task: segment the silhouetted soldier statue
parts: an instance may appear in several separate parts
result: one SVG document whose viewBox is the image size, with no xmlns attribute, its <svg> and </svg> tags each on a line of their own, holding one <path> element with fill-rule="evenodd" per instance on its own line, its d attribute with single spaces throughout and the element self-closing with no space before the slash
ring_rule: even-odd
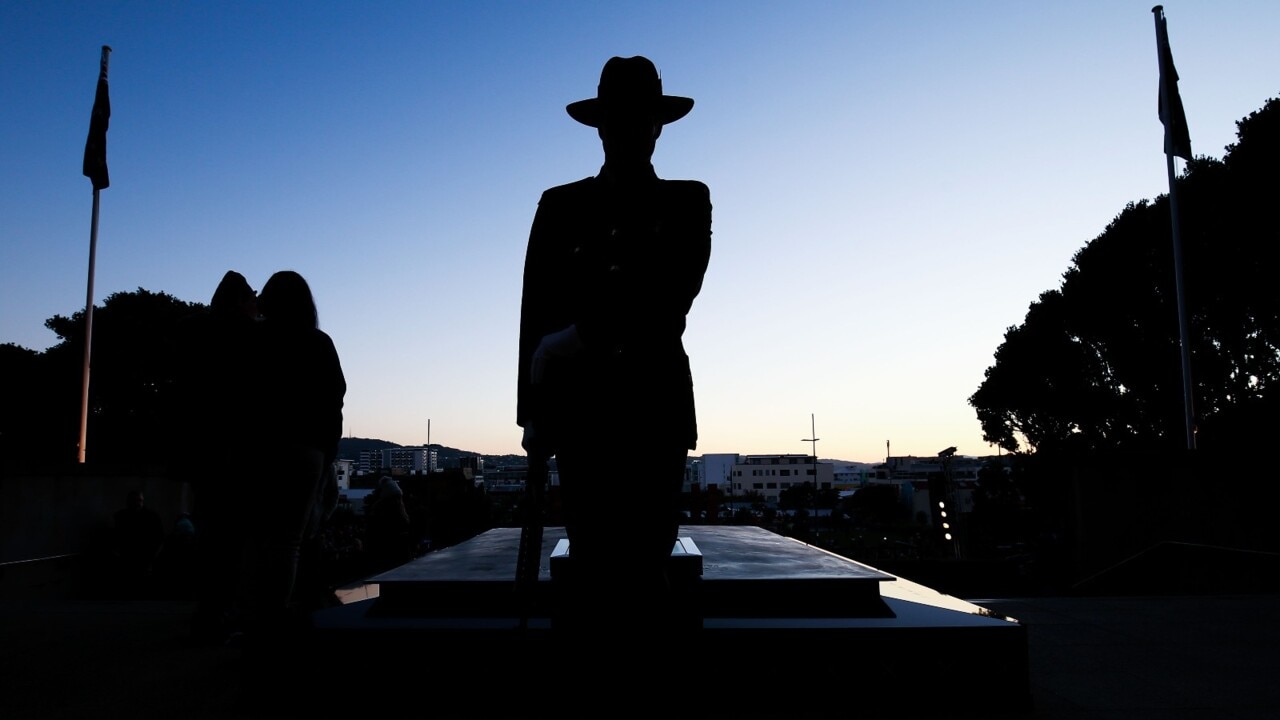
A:
<svg viewBox="0 0 1280 720">
<path fill-rule="evenodd" d="M 524 429 L 523 445 L 532 458 L 556 457 L 573 582 L 567 619 L 577 625 L 624 613 L 623 625 L 650 622 L 660 630 L 670 609 L 666 569 L 679 529 L 678 505 L 688 451 L 696 446 L 697 435 L 692 378 L 682 340 L 687 314 L 700 290 L 710 254 L 711 208 L 708 188 L 700 182 L 659 179 L 650 161 L 663 126 L 686 116 L 695 102 L 690 98 L 664 95 L 660 76 L 650 59 L 613 57 L 604 65 L 596 97 L 567 105 L 569 116 L 599 131 L 605 162 L 597 175 L 544 191 L 534 218 L 525 261 L 520 331 L 517 423 Z"/>
</svg>

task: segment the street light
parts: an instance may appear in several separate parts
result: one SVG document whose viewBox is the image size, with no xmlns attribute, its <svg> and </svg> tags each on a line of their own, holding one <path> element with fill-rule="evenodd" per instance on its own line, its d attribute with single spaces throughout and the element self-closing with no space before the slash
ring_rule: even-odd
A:
<svg viewBox="0 0 1280 720">
<path fill-rule="evenodd" d="M 813 462 L 814 511 L 812 524 L 814 537 L 816 540 L 816 533 L 818 513 L 818 491 L 819 487 L 818 480 L 817 463 L 816 442 L 820 439 L 816 437 L 816 427 L 813 413 L 811 413 L 811 433 L 812 437 L 808 439 L 802 439 L 802 442 L 811 442 Z"/>
</svg>

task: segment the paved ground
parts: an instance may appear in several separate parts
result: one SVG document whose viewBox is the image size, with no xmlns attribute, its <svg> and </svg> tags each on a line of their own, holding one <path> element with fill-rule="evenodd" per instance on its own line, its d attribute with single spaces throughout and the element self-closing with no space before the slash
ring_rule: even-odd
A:
<svg viewBox="0 0 1280 720">
<path fill-rule="evenodd" d="M 7 718 L 221 718 L 254 717 L 253 709 L 240 703 L 239 650 L 228 647 L 197 647 L 187 639 L 191 603 L 164 601 L 61 600 L 48 602 L 0 603 L 0 674 L 6 687 L 0 699 L 0 716 Z"/>
<path fill-rule="evenodd" d="M 977 603 L 1027 624 L 1034 708 L 1027 720 L 1273 720 L 1280 717 L 1280 684 L 1274 677 L 1280 666 L 1280 595 L 1222 596 L 972 599 Z M 296 716 L 286 707 L 270 707 L 245 689 L 240 649 L 232 647 L 197 647 L 186 639 L 190 603 L 179 601 L 135 600 L 0 601 L 0 716 L 6 720 L 25 718 L 263 718 Z M 324 691 L 375 696 L 385 689 L 342 686 L 343 669 L 337 666 L 327 678 L 290 678 L 279 670 L 279 682 L 296 684 L 300 692 Z M 723 669 L 689 667 L 690 676 L 725 689 Z M 838 688 L 822 714 L 857 716 L 853 706 L 840 713 Z M 393 688 L 409 695 L 449 691 L 425 685 L 420 689 Z M 495 686 L 501 686 L 501 672 L 516 671 L 495 662 Z M 369 596 L 361 589 L 349 597 L 354 600 Z M 376 658 L 351 658 L 351 662 L 375 662 Z M 403 717 L 418 717 L 412 704 Z M 454 716 L 469 717 L 464 707 Z"/>
<path fill-rule="evenodd" d="M 1280 686 L 1275 675 L 1280 666 L 1280 595 L 1239 595 L 1225 596 L 1051 598 L 976 600 L 979 604 L 1023 622 L 1028 628 L 1032 690 L 1037 720 L 1192 720 L 1259 720 L 1280 718 Z"/>
</svg>

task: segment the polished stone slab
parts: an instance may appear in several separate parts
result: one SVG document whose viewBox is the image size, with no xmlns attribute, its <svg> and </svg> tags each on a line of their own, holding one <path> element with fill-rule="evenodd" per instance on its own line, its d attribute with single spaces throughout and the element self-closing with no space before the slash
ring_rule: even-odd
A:
<svg viewBox="0 0 1280 720">
<path fill-rule="evenodd" d="M 796 540 L 752 526 L 682 526 L 678 536 L 697 551 L 688 554 L 678 542 L 672 557 L 676 593 L 684 595 L 684 606 L 704 617 L 787 617 L 799 614 L 808 617 L 882 617 L 892 615 L 880 598 L 879 584 L 896 580 L 894 576 Z M 433 552 L 369 579 L 380 586 L 379 614 L 448 615 L 471 617 L 510 616 L 527 612 L 540 616 L 554 615 L 558 589 L 551 571 L 553 562 L 571 562 L 571 551 L 564 557 L 567 542 L 563 527 L 545 528 L 538 582 L 523 607 L 516 594 L 515 575 L 520 532 L 519 528 L 495 528 L 461 544 Z M 694 559 L 701 574 L 687 570 Z"/>
<path fill-rule="evenodd" d="M 678 534 L 692 539 L 702 557 L 703 577 L 708 580 L 779 580 L 840 579 L 850 581 L 892 581 L 894 576 L 802 542 L 753 526 L 682 526 Z M 370 578 L 368 582 L 389 586 L 418 582 L 506 582 L 514 579 L 520 528 L 494 528 L 458 545 L 441 549 Z M 550 579 L 549 558 L 556 545 L 565 538 L 564 528 L 552 526 L 544 530 L 539 579 Z"/>
</svg>

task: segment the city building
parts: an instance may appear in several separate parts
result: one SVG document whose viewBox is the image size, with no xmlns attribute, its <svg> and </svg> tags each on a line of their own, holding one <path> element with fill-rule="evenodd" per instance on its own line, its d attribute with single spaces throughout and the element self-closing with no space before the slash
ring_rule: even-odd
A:
<svg viewBox="0 0 1280 720">
<path fill-rule="evenodd" d="M 836 462 L 833 467 L 834 487 L 841 491 L 855 490 L 869 483 L 874 474 L 874 465 L 869 463 L 843 462 Z"/>
<path fill-rule="evenodd" d="M 735 453 L 710 453 L 699 457 L 691 458 L 687 466 L 686 478 L 683 491 L 687 493 L 692 491 L 694 486 L 702 490 L 706 490 L 716 486 L 727 495 L 730 491 L 730 482 L 733 465 L 739 461 L 740 456 Z"/>
<path fill-rule="evenodd" d="M 815 482 L 818 489 L 832 489 L 834 485 L 834 468 L 831 462 L 820 462 L 814 455 L 798 454 L 783 454 L 779 455 L 747 455 L 733 465 L 731 471 L 731 492 L 734 496 L 757 492 L 766 502 L 776 503 L 781 491 Z"/>
<path fill-rule="evenodd" d="M 348 459 L 339 459 L 334 462 L 334 467 L 337 480 L 337 484 L 340 491 L 345 491 L 350 489 L 350 480 L 352 472 L 356 465 L 355 461 Z"/>
<path fill-rule="evenodd" d="M 427 447 L 394 447 L 368 451 L 362 451 L 358 465 L 359 474 L 363 475 L 386 472 L 392 475 L 425 474 L 439 472 L 438 450 Z"/>
<path fill-rule="evenodd" d="M 884 463 L 875 465 L 868 474 L 867 484 L 888 484 L 898 488 L 900 500 L 909 507 L 911 516 L 926 523 L 934 523 L 935 507 L 939 499 L 944 499 L 956 514 L 966 514 L 972 512 L 979 471 L 989 458 L 952 455 L 940 456 L 889 456 Z M 944 492 L 948 497 L 938 499 L 939 492 Z"/>
<path fill-rule="evenodd" d="M 478 455 L 464 456 L 458 458 L 458 465 L 460 469 L 466 470 L 470 470 L 474 478 L 483 479 L 485 472 L 485 462 L 483 457 Z"/>
<path fill-rule="evenodd" d="M 519 465 L 517 466 L 504 466 L 489 470 L 483 475 L 483 484 L 486 492 L 495 493 L 523 493 L 528 479 L 529 469 L 527 465 Z M 548 486 L 558 486 L 558 473 L 553 461 L 549 469 Z"/>
<path fill-rule="evenodd" d="M 356 466 L 356 470 L 358 475 L 366 476 L 381 472 L 382 465 L 382 456 L 380 450 L 365 451 L 361 451 Z"/>
</svg>

